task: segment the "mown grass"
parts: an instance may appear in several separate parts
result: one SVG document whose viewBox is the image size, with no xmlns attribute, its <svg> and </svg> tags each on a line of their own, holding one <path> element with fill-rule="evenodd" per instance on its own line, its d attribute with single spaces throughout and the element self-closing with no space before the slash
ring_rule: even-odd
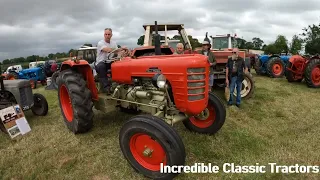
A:
<svg viewBox="0 0 320 180">
<path fill-rule="evenodd" d="M 208 136 L 191 133 L 180 123 L 175 126 L 184 141 L 187 154 L 186 165 L 192 165 L 196 163 L 209 163 L 220 166 L 220 172 L 216 174 L 196 174 L 188 173 L 180 174 L 176 179 L 314 179 L 318 179 L 318 174 L 306 173 L 307 174 L 258 173 L 248 174 L 224 173 L 221 166 L 225 163 L 234 163 L 238 165 L 253 165 L 257 163 L 268 166 L 268 163 L 274 162 L 280 165 L 320 165 L 320 155 L 318 151 L 320 142 L 319 137 L 320 122 L 319 120 L 320 90 L 307 88 L 304 83 L 288 83 L 285 78 L 279 79 L 272 79 L 267 77 L 257 76 L 253 72 L 256 83 L 255 96 L 248 100 L 243 100 L 242 108 L 232 107 L 227 107 L 227 117 L 224 127 L 214 136 Z M 75 135 L 69 132 L 64 124 L 58 105 L 57 91 L 45 91 L 42 87 L 36 90 L 46 96 L 50 105 L 49 114 L 44 118 L 34 117 L 30 111 L 26 113 L 32 132 L 22 137 L 12 140 L 4 134 L 0 134 L 0 179 L 145 179 L 134 171 L 123 157 L 119 147 L 118 134 L 122 124 L 133 115 L 114 112 L 107 114 L 95 111 L 94 128 L 86 134 Z M 223 93 L 220 89 L 216 91 L 223 99 Z"/>
</svg>

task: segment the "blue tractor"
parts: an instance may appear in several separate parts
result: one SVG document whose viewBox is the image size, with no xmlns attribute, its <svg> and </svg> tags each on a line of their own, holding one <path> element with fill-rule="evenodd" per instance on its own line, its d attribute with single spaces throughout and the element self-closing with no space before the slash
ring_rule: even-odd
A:
<svg viewBox="0 0 320 180">
<path fill-rule="evenodd" d="M 282 54 L 280 55 L 260 55 L 254 64 L 254 68 L 257 74 L 259 75 L 263 75 L 265 74 L 271 77 L 275 78 L 279 78 L 285 75 L 285 70 L 291 56 L 292 55 Z"/>
<path fill-rule="evenodd" d="M 11 71 L 7 74 L 5 79 L 8 80 L 21 79 L 25 79 L 30 80 L 31 85 L 32 89 L 35 89 L 37 86 L 37 82 L 40 81 L 42 85 L 45 85 L 46 83 L 46 77 L 45 72 L 43 66 L 39 66 L 41 67 L 36 67 L 28 69 L 24 69 L 22 70 L 18 73 L 14 71 Z"/>
</svg>

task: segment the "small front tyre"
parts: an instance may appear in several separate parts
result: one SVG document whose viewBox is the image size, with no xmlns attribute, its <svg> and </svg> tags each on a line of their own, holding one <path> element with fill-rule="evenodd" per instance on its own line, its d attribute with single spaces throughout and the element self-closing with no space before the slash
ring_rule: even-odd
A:
<svg viewBox="0 0 320 180">
<path fill-rule="evenodd" d="M 171 166 L 176 165 L 184 165 L 185 161 L 185 150 L 184 145 L 180 137 L 176 131 L 172 127 L 162 120 L 156 117 L 145 115 L 139 115 L 132 118 L 124 124 L 120 131 L 119 137 L 120 147 L 123 154 L 126 159 L 129 163 L 137 172 L 142 174 L 147 177 L 153 179 L 172 179 L 179 174 L 175 173 L 161 173 L 161 163 L 163 163 L 163 166 L 167 165 Z"/>
<path fill-rule="evenodd" d="M 47 115 L 48 111 L 48 103 L 45 97 L 41 94 L 35 93 L 33 96 L 34 100 L 34 104 L 31 109 L 34 115 L 40 116 L 44 116 Z"/>
<path fill-rule="evenodd" d="M 201 113 L 197 116 L 193 116 L 191 117 L 187 120 L 183 121 L 183 123 L 188 130 L 199 133 L 212 135 L 219 131 L 223 125 L 225 121 L 226 117 L 226 109 L 219 97 L 212 93 L 209 93 L 209 100 L 207 108 Z"/>
</svg>

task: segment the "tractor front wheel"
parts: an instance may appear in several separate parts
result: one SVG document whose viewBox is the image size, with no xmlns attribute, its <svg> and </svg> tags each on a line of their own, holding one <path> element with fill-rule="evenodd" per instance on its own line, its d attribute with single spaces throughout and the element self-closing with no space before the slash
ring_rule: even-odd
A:
<svg viewBox="0 0 320 180">
<path fill-rule="evenodd" d="M 311 59 L 307 66 L 305 72 L 305 80 L 307 84 L 307 86 L 315 88 L 319 88 L 320 86 L 320 59 L 313 59 L 312 61 Z"/>
<path fill-rule="evenodd" d="M 34 114 L 38 116 L 43 116 L 47 115 L 48 111 L 48 103 L 45 97 L 41 94 L 35 93 L 33 96 L 34 100 L 34 104 L 32 108 L 31 109 L 33 113 Z"/>
<path fill-rule="evenodd" d="M 93 124 L 93 109 L 92 111 L 93 103 L 91 98 L 92 96 L 90 90 L 86 87 L 86 82 L 83 78 L 82 75 L 77 72 L 70 69 L 60 72 L 58 84 L 58 93 L 59 103 L 64 120 L 65 123 L 68 129 L 74 133 L 74 134 L 87 132 L 92 128 Z"/>
<path fill-rule="evenodd" d="M 185 148 L 182 140 L 175 129 L 159 118 L 147 115 L 139 115 L 132 118 L 124 124 L 120 131 L 119 136 L 120 147 L 124 156 L 131 166 L 138 172 L 151 179 L 173 179 L 179 173 L 161 172 L 161 166 L 185 165 Z"/>
<path fill-rule="evenodd" d="M 267 74 L 271 77 L 275 78 L 279 78 L 283 76 L 285 71 L 285 65 L 283 61 L 278 57 L 273 57 L 272 59 L 271 57 L 267 63 Z"/>
<path fill-rule="evenodd" d="M 224 123 L 226 118 L 226 109 L 219 97 L 212 93 L 209 93 L 209 100 L 207 108 L 201 113 L 199 115 L 190 117 L 188 120 L 183 121 L 183 123 L 187 129 L 191 131 L 204 134 L 208 134 L 212 135 L 216 133 L 216 132 L 220 130 Z"/>
</svg>

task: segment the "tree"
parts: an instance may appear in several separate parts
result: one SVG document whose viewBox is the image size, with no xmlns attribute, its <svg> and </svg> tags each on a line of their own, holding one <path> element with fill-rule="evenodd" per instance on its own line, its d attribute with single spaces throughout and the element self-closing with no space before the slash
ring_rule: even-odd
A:
<svg viewBox="0 0 320 180">
<path fill-rule="evenodd" d="M 260 50 L 264 42 L 264 41 L 257 37 L 255 37 L 252 39 L 253 49 Z"/>
<path fill-rule="evenodd" d="M 246 42 L 245 44 L 245 48 L 248 49 L 254 49 L 254 44 L 251 42 Z"/>
<path fill-rule="evenodd" d="M 278 50 L 274 43 L 272 43 L 270 44 L 265 46 L 264 49 L 264 53 L 267 54 L 279 54 L 280 51 Z"/>
<path fill-rule="evenodd" d="M 305 43 L 305 52 L 308 54 L 319 54 L 320 52 L 320 22 L 318 25 L 312 24 L 314 25 L 310 25 L 306 28 L 302 28 L 303 32 L 301 35 L 305 38 L 303 38 L 303 42 Z"/>
<path fill-rule="evenodd" d="M 246 42 L 247 44 L 246 40 L 245 40 L 241 38 L 237 38 L 236 41 L 237 41 L 237 45 L 239 49 L 247 49 L 246 46 Z"/>
<path fill-rule="evenodd" d="M 290 52 L 293 54 L 299 54 L 299 52 L 302 48 L 302 44 L 303 40 L 296 35 L 295 34 L 292 38 L 292 41 L 290 47 Z"/>
<path fill-rule="evenodd" d="M 275 40 L 274 45 L 277 49 L 277 54 L 283 53 L 287 53 L 289 52 L 288 41 L 285 36 L 281 35 L 278 35 L 276 41 Z"/>
</svg>

